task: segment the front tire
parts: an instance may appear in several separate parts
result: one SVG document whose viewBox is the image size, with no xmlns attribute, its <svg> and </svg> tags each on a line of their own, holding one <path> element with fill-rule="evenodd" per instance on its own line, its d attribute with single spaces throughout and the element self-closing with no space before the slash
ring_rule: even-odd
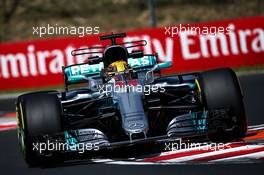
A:
<svg viewBox="0 0 264 175">
<path fill-rule="evenodd" d="M 209 112 L 209 120 L 208 124 L 209 132 L 211 131 L 212 137 L 223 140 L 229 138 L 231 139 L 244 137 L 247 131 L 247 122 L 244 104 L 243 100 L 243 96 L 240 88 L 239 81 L 236 76 L 235 72 L 231 69 L 226 68 L 222 69 L 211 70 L 201 73 L 200 84 L 201 82 L 202 98 L 203 102 Z M 227 115 L 225 119 L 220 120 L 212 118 L 216 116 L 211 116 L 209 111 L 220 110 L 223 109 L 230 109 L 232 115 Z M 220 130 L 221 134 L 218 134 Z"/>
<path fill-rule="evenodd" d="M 41 155 L 37 152 L 33 150 L 33 143 L 36 142 L 35 136 L 46 134 L 50 134 L 60 132 L 62 131 L 61 122 L 61 105 L 59 100 L 56 94 L 40 93 L 34 94 L 26 94 L 18 97 L 17 104 L 17 110 L 18 132 L 19 144 L 24 158 L 27 163 L 31 166 L 38 166 L 42 164 L 51 160 L 51 157 L 45 157 Z"/>
</svg>

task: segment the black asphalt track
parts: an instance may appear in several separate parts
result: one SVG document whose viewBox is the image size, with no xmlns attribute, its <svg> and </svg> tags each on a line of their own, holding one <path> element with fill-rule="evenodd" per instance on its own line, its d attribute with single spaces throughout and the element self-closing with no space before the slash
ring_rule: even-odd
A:
<svg viewBox="0 0 264 175">
<path fill-rule="evenodd" d="M 200 174 L 204 175 L 206 174 L 215 175 L 219 174 L 224 175 L 244 174 L 251 175 L 259 174 L 264 175 L 264 162 L 250 163 L 237 163 L 215 164 L 204 164 L 196 165 L 198 164 L 178 165 L 110 165 L 99 163 L 90 163 L 86 161 L 79 162 L 57 167 L 41 168 L 29 168 L 23 160 L 19 151 L 18 147 L 16 131 L 14 130 L 9 131 L 4 131 L 0 132 L 0 175 L 12 175 L 10 174 L 25 175 L 36 174 L 40 175 L 44 174 L 65 175 L 77 175 L 81 174 L 90 175 L 99 175 L 103 174 L 120 175 L 125 175 L 129 174 L 134 175 L 156 175 L 161 174 L 165 175 L 174 174 L 172 175 L 189 174 L 193 175 Z M 264 124 L 264 117 L 263 113 L 264 109 L 264 74 L 255 74 L 253 75 L 248 75 L 240 76 L 241 85 L 244 93 L 249 125 Z M 2 105 L 6 109 L 8 109 L 5 104 L 11 105 L 11 110 L 13 102 L 8 102 L 0 101 L 0 108 Z"/>
</svg>

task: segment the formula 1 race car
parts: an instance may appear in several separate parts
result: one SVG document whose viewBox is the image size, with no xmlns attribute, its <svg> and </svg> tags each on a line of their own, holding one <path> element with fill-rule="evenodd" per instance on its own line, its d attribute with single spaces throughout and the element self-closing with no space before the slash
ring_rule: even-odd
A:
<svg viewBox="0 0 264 175">
<path fill-rule="evenodd" d="M 171 66 L 171 62 L 165 62 L 159 63 L 157 54 L 144 54 L 140 49 L 128 52 L 129 48 L 138 48 L 147 45 L 144 40 L 121 43 L 117 42 L 119 38 L 126 37 L 125 33 L 100 36 L 100 40 L 111 40 L 111 45 L 93 48 L 72 50 L 72 56 L 95 53 L 99 55 L 88 58 L 88 63 L 71 65 L 63 68 L 65 90 L 62 92 L 54 91 L 36 92 L 24 94 L 18 97 L 16 107 L 18 126 L 18 135 L 20 147 L 25 160 L 31 166 L 41 165 L 47 163 L 67 160 L 77 156 L 84 155 L 89 158 L 104 157 L 117 155 L 121 157 L 125 155 L 121 151 L 132 157 L 141 155 L 149 151 L 163 151 L 162 145 L 166 142 L 171 142 L 180 138 L 186 142 L 213 141 L 222 141 L 235 140 L 245 136 L 247 129 L 247 122 L 242 95 L 239 82 L 233 70 L 227 68 L 170 76 L 161 76 L 161 70 Z M 86 86 L 76 87 L 81 84 Z"/>
</svg>

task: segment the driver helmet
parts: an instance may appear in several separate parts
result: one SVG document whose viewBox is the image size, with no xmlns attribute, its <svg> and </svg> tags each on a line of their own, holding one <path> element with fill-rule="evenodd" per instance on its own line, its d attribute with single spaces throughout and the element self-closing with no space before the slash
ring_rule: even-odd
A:
<svg viewBox="0 0 264 175">
<path fill-rule="evenodd" d="M 127 62 L 122 60 L 120 61 L 116 61 L 110 64 L 109 67 L 110 67 L 116 70 L 116 72 L 124 72 L 126 69 Z"/>
</svg>

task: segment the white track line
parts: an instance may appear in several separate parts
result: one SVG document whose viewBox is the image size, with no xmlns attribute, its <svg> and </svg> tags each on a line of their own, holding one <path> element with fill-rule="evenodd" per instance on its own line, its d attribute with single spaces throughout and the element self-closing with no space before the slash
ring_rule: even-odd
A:
<svg viewBox="0 0 264 175">
<path fill-rule="evenodd" d="M 184 162 L 191 161 L 195 159 L 202 158 L 207 158 L 205 157 L 213 156 L 225 153 L 238 152 L 244 150 L 248 150 L 256 148 L 264 147 L 263 145 L 248 145 L 239 147 L 233 148 L 231 148 L 223 150 L 216 151 L 210 152 L 199 154 L 189 156 L 181 157 L 173 159 L 166 160 L 160 161 L 163 162 Z"/>
<path fill-rule="evenodd" d="M 264 151 L 259 151 L 261 152 L 257 152 L 243 155 L 236 156 L 225 158 L 220 159 L 216 160 L 208 161 L 211 162 L 217 162 L 230 161 L 234 161 L 239 159 L 242 160 L 255 159 L 259 159 L 264 157 Z"/>
</svg>

